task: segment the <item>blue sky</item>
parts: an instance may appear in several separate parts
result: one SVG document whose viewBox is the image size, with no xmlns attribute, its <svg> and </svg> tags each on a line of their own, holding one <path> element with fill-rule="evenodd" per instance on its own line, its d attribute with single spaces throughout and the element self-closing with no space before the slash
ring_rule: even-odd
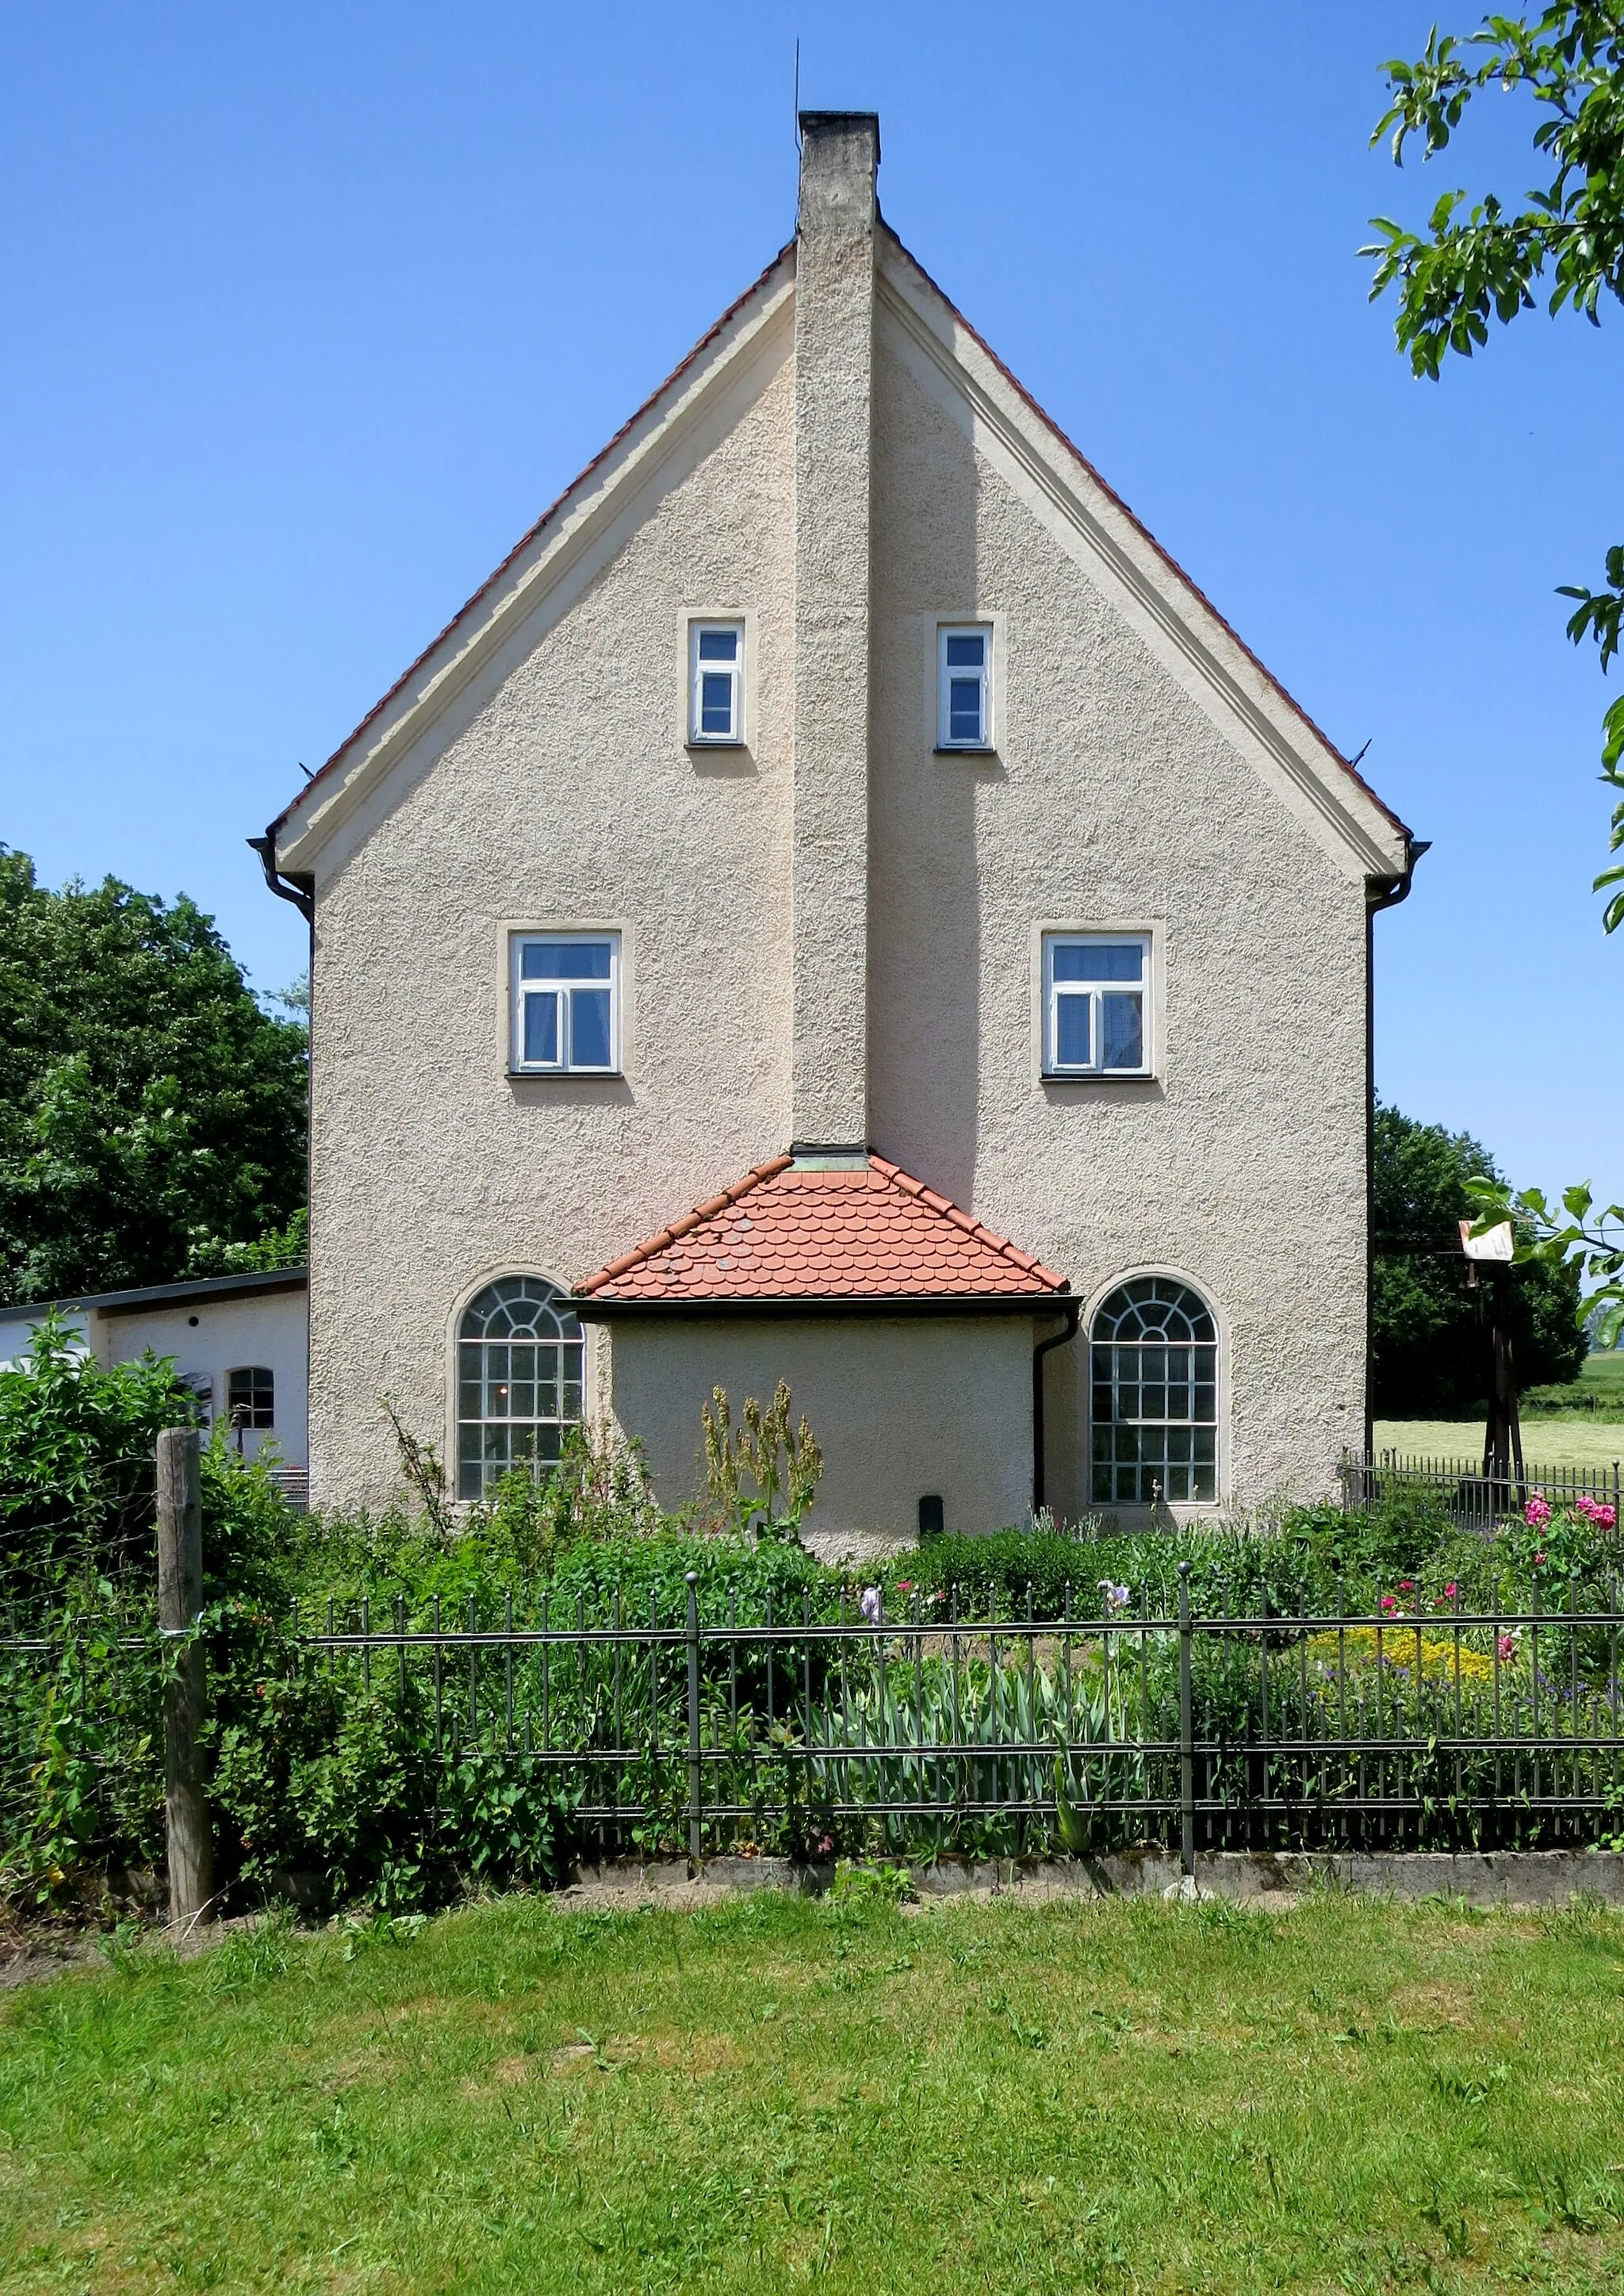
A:
<svg viewBox="0 0 1624 2296">
<path fill-rule="evenodd" d="M 1413 1113 L 1477 1131 L 1519 1182 L 1588 1178 L 1624 1197 L 1624 1097 L 1616 1021 L 1624 936 L 1607 943 L 1587 885 L 1603 855 L 1609 801 L 1595 774 L 1607 683 L 1564 642 L 1557 582 L 1594 577 L 1624 528 L 1620 326 L 1525 320 L 1435 387 L 1411 381 L 1356 255 L 1374 211 L 1418 217 L 1442 188 L 1487 176 L 1514 193 L 1536 180 L 1525 108 L 1500 97 L 1450 156 L 1400 175 L 1367 145 L 1386 55 L 1418 53 L 1435 4 L 1038 6 L 873 5 L 665 7 L 164 6 L 10 9 L 0 24 L 0 839 L 31 852 L 48 882 L 106 873 L 209 907 L 262 988 L 300 970 L 303 926 L 266 893 L 243 839 L 260 829 L 548 502 L 790 234 L 793 214 L 792 53 L 800 33 L 802 102 L 882 112 L 882 205 L 904 240 L 1308 710 L 1432 848 L 1409 903 L 1378 924 L 1378 1075 L 1382 1091 Z"/>
</svg>

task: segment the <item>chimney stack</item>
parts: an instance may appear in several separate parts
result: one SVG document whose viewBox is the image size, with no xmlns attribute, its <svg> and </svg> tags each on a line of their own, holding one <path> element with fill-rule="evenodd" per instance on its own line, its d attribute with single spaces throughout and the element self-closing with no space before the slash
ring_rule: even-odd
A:
<svg viewBox="0 0 1624 2296">
<path fill-rule="evenodd" d="M 795 586 L 792 1120 L 794 1141 L 808 1146 L 860 1148 L 867 1136 L 868 762 L 870 713 L 870 526 L 876 176 L 880 152 L 878 116 L 871 113 L 803 112 L 795 289 Z"/>
</svg>

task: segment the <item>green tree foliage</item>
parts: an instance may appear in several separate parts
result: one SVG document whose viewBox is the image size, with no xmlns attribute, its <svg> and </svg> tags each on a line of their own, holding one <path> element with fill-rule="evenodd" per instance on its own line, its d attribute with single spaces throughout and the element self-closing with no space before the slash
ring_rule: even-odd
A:
<svg viewBox="0 0 1624 2296">
<path fill-rule="evenodd" d="M 37 1596 L 52 1589 L 65 1572 L 150 1579 L 155 1565 L 154 1502 L 155 1448 L 159 1431 L 193 1420 L 195 1399 L 176 1379 L 173 1361 L 150 1357 L 107 1369 L 86 1352 L 75 1330 L 53 1316 L 36 1329 L 26 1364 L 0 1372 L 0 1592 L 9 1598 Z"/>
<path fill-rule="evenodd" d="M 1526 19 L 1492 12 L 1464 42 L 1433 29 L 1419 61 L 1390 60 L 1385 67 L 1392 102 L 1371 139 L 1390 133 L 1394 160 L 1400 165 L 1412 138 L 1428 160 L 1446 149 L 1472 101 L 1489 88 L 1530 95 L 1540 116 L 1532 138 L 1550 180 L 1510 206 L 1491 192 L 1467 207 L 1465 191 L 1445 192 L 1419 234 L 1385 217 L 1373 219 L 1381 241 L 1362 251 L 1376 258 L 1372 299 L 1391 287 L 1398 295 L 1396 337 L 1416 374 L 1437 379 L 1447 354 L 1468 357 L 1487 342 L 1489 316 L 1505 324 L 1537 305 L 1534 288 L 1548 281 L 1547 313 L 1572 310 L 1598 325 L 1603 297 L 1624 299 L 1624 9 L 1605 0 L 1561 0 Z M 1624 624 L 1624 545 L 1607 552 L 1602 589 L 1564 584 L 1560 594 L 1578 602 L 1567 628 L 1575 644 L 1595 637 L 1604 670 L 1618 650 Z M 1603 779 L 1624 791 L 1624 701 L 1621 696 L 1605 713 Z M 1603 921 L 1609 933 L 1624 922 L 1624 890 L 1612 890 Z M 1624 888 L 1624 864 L 1597 876 L 1595 890 Z M 1624 799 L 1612 814 L 1612 850 L 1624 850 Z"/>
<path fill-rule="evenodd" d="M 264 1012 L 212 922 L 184 896 L 170 905 L 110 879 L 95 889 L 71 882 L 59 893 L 39 886 L 28 857 L 0 845 L 0 1298 L 44 1298 L 172 1280 L 231 1265 L 230 1251 L 285 1227 L 304 1204 L 308 1032 L 300 1021 Z"/>
<path fill-rule="evenodd" d="M 1378 1417 L 1449 1418 L 1473 1415 L 1487 1401 L 1489 1365 L 1481 1292 L 1467 1288 L 1468 1264 L 1459 1250 L 1458 1222 L 1479 1212 L 1471 1185 L 1474 1179 L 1500 1180 L 1492 1159 L 1474 1138 L 1408 1119 L 1392 1107 L 1377 1107 L 1374 1169 L 1374 1271 L 1373 1308 L 1374 1400 Z M 1579 1270 L 1558 1260 L 1535 1259 L 1514 1269 L 1512 1284 L 1513 1352 L 1518 1379 L 1523 1387 L 1575 1377 L 1587 1350 L 1579 1318 Z"/>
</svg>

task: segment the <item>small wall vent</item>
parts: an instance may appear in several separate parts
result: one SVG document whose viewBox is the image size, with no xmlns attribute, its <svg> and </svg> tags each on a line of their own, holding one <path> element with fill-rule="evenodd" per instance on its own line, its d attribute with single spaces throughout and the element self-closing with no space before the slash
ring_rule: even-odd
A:
<svg viewBox="0 0 1624 2296">
<path fill-rule="evenodd" d="M 943 1533 L 945 1527 L 944 1499 L 939 1495 L 927 1495 L 920 1497 L 918 1504 L 918 1530 L 921 1537 Z"/>
</svg>

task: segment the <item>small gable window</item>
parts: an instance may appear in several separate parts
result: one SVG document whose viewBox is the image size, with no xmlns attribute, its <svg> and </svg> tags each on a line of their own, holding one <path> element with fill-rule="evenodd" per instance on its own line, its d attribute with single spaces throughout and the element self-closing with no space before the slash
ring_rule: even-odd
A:
<svg viewBox="0 0 1624 2296">
<path fill-rule="evenodd" d="M 1045 1070 L 1047 1076 L 1143 1076 L 1152 1070 L 1145 1003 L 1151 957 L 1149 935 L 1052 933 L 1044 937 Z"/>
<path fill-rule="evenodd" d="M 275 1426 L 275 1384 L 273 1369 L 266 1366 L 247 1366 L 231 1369 L 227 1375 L 228 1424 L 234 1430 L 269 1431 Z"/>
<path fill-rule="evenodd" d="M 992 632 L 986 625 L 939 629 L 939 748 L 987 749 L 992 745 L 991 716 L 991 671 Z"/>
<path fill-rule="evenodd" d="M 613 1073 L 619 1066 L 619 935 L 614 933 L 513 934 L 511 964 L 513 991 L 511 1065 L 515 1073 Z"/>
<path fill-rule="evenodd" d="M 690 687 L 689 740 L 694 744 L 739 745 L 743 742 L 742 676 L 745 631 L 742 621 L 693 621 L 690 626 Z"/>
</svg>

